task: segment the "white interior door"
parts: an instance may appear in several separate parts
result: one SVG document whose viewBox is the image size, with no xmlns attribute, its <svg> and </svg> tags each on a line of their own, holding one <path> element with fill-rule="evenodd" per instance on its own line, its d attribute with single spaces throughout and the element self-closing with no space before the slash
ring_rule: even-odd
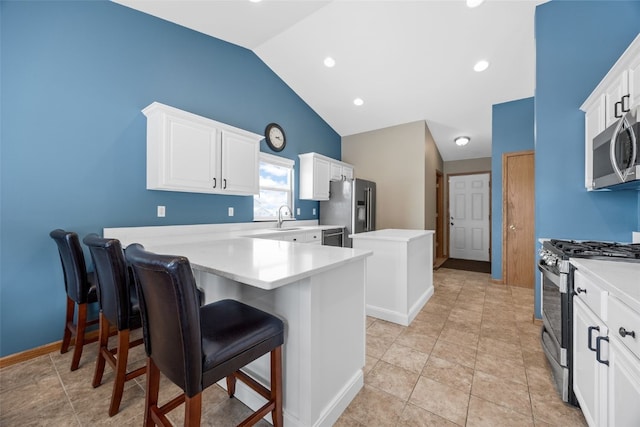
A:
<svg viewBox="0 0 640 427">
<path fill-rule="evenodd" d="M 449 181 L 450 229 L 450 258 L 484 261 L 489 261 L 489 243 L 490 239 L 489 228 L 489 173 L 483 174 L 450 176 Z"/>
</svg>

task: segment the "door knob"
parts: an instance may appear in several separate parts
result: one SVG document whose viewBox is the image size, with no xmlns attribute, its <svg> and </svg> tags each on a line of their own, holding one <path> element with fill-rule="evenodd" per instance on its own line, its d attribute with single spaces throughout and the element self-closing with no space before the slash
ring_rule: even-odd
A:
<svg viewBox="0 0 640 427">
<path fill-rule="evenodd" d="M 512 223 L 509 227 L 510 230 L 516 230 L 515 224 L 514 226 Z"/>
</svg>

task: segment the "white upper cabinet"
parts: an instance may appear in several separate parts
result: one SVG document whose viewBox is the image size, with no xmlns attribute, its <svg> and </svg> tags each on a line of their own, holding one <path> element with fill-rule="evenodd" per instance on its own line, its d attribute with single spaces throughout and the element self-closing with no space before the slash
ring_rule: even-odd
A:
<svg viewBox="0 0 640 427">
<path fill-rule="evenodd" d="M 299 180 L 300 184 L 299 195 L 300 199 L 307 200 L 329 200 L 330 164 L 330 159 L 315 153 L 299 154 L 300 162 L 300 175 Z"/>
<path fill-rule="evenodd" d="M 218 194 L 250 195 L 259 193 L 259 143 L 262 136 L 178 109 L 155 102 L 142 111 L 147 117 L 147 189 Z"/>
<path fill-rule="evenodd" d="M 331 166 L 330 181 L 338 181 L 342 180 L 353 179 L 353 166 L 346 163 L 335 160 L 331 160 Z"/>
<path fill-rule="evenodd" d="M 617 119 L 627 112 L 640 107 L 640 35 L 638 35 L 597 86 L 580 108 L 585 112 L 585 187 L 589 190 L 594 189 L 592 167 L 593 138 L 615 123 Z"/>
<path fill-rule="evenodd" d="M 329 182 L 349 179 L 353 179 L 354 173 L 353 166 L 348 164 L 322 155 L 317 153 L 312 152 L 299 155 L 300 161 L 300 199 L 311 200 L 329 200 Z"/>
</svg>

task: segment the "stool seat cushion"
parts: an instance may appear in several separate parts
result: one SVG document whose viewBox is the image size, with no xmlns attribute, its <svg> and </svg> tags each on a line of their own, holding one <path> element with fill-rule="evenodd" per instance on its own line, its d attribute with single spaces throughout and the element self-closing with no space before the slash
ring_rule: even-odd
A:
<svg viewBox="0 0 640 427">
<path fill-rule="evenodd" d="M 276 317 L 255 308 L 234 300 L 223 300 L 203 306 L 200 310 L 202 338 L 203 366 L 203 383 L 208 384 L 212 381 L 217 381 L 229 374 L 229 366 L 239 366 L 235 370 L 239 369 L 283 343 L 284 337 L 284 326 L 282 321 Z M 215 373 L 221 365 L 225 367 L 219 370 L 226 373 Z"/>
</svg>

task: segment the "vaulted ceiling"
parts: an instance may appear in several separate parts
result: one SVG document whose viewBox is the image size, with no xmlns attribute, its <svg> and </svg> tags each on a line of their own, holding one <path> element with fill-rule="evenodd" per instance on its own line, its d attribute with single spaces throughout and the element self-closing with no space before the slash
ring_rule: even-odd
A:
<svg viewBox="0 0 640 427">
<path fill-rule="evenodd" d="M 425 119 L 445 161 L 491 156 L 491 109 L 493 104 L 534 96 L 535 66 L 534 14 L 536 6 L 543 0 L 487 0 L 478 7 L 470 8 L 462 0 L 374 0 L 342 0 L 324 1 L 302 0 L 266 0 L 256 3 L 244 0 L 113 0 L 124 5 L 252 50 L 338 133 L 344 136 Z M 487 71 L 474 72 L 473 65 L 482 58 L 490 62 Z M 470 136 L 471 142 L 463 147 L 456 146 L 452 140 L 459 135 Z M 337 62 L 331 69 L 322 64 L 327 55 Z M 354 98 L 362 98 L 363 106 L 353 105 Z"/>
</svg>

